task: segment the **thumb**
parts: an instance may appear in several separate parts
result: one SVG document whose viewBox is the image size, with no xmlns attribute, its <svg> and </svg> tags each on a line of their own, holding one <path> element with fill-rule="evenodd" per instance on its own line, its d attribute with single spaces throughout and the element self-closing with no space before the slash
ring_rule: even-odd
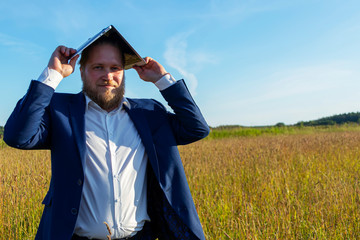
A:
<svg viewBox="0 0 360 240">
<path fill-rule="evenodd" d="M 74 57 L 70 60 L 69 64 L 72 66 L 74 72 L 76 63 L 77 59 L 78 61 L 79 56 L 80 55 L 78 55 Z"/>
<path fill-rule="evenodd" d="M 133 69 L 136 70 L 137 73 L 140 74 L 142 74 L 140 73 L 144 70 L 140 67 L 135 65 L 134 67 L 133 65 Z"/>
</svg>

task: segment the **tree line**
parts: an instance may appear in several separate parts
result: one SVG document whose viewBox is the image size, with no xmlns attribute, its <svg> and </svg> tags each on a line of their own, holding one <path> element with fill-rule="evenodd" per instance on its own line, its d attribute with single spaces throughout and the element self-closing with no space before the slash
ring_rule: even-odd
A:
<svg viewBox="0 0 360 240">
<path fill-rule="evenodd" d="M 324 117 L 316 120 L 306 121 L 301 121 L 291 126 L 298 126 L 296 127 L 305 126 L 319 126 L 338 125 L 352 123 L 360 124 L 360 112 L 350 112 L 352 113 L 348 113 L 333 115 L 334 116 Z M 216 127 L 211 127 L 211 129 L 224 130 L 229 130 L 233 129 L 242 128 L 246 126 L 236 125 L 221 125 Z M 284 123 L 280 122 L 272 126 L 276 127 L 284 127 L 287 125 Z M 268 127 L 272 127 L 270 126 L 257 126 L 256 128 Z"/>
<path fill-rule="evenodd" d="M 338 124 L 339 125 L 349 123 L 360 123 L 360 112 L 350 112 L 352 113 L 347 113 L 335 115 L 328 117 L 321 118 L 317 120 L 305 121 L 301 121 L 294 125 L 299 126 L 319 126 L 330 125 L 334 125 Z"/>
</svg>

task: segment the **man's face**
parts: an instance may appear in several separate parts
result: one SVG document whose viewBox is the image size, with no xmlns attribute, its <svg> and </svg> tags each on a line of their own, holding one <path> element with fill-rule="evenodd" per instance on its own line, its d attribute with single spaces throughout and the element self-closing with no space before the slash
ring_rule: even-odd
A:
<svg viewBox="0 0 360 240">
<path fill-rule="evenodd" d="M 89 54 L 87 62 L 80 68 L 82 81 L 83 81 L 83 91 L 95 102 L 102 108 L 107 111 L 110 111 L 119 106 L 124 94 L 124 71 L 121 56 L 119 49 L 109 44 L 104 44 L 102 45 L 98 45 L 93 48 Z"/>
</svg>

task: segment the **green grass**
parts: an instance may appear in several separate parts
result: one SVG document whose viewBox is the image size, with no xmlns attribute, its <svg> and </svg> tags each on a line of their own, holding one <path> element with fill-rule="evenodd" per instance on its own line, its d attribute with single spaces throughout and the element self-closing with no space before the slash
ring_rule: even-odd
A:
<svg viewBox="0 0 360 240">
<path fill-rule="evenodd" d="M 227 127 L 212 128 L 210 133 L 207 139 L 219 139 L 223 138 L 244 137 L 258 136 L 267 135 L 295 134 L 309 134 L 321 132 L 333 132 L 356 131 L 360 131 L 360 125 L 356 124 L 342 124 L 344 125 L 322 126 L 312 126 L 308 127 L 292 126 L 287 126 L 279 127 L 275 126 L 253 127 L 240 127 L 236 126 L 227 128 Z"/>
</svg>

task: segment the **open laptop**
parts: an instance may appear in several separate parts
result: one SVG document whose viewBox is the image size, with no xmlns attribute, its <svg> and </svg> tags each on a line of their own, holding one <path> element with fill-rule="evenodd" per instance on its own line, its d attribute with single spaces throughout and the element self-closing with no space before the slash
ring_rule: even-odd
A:
<svg viewBox="0 0 360 240">
<path fill-rule="evenodd" d="M 136 65 L 137 66 L 141 66 L 146 64 L 144 60 L 135 50 L 126 40 L 113 25 L 110 25 L 102 30 L 98 33 L 89 39 L 77 49 L 77 51 L 71 58 L 81 54 L 81 52 L 93 43 L 98 39 L 104 36 L 110 37 L 109 36 L 118 38 L 121 44 L 121 47 L 124 54 L 125 60 L 124 59 L 125 64 L 124 69 L 126 70 L 131 68 Z"/>
</svg>

